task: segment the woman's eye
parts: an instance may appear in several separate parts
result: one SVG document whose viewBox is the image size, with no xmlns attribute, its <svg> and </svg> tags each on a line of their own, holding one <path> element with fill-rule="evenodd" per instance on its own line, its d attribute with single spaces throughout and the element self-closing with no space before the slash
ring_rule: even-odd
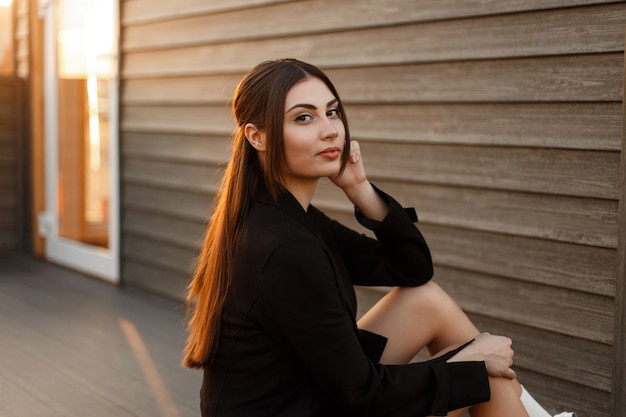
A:
<svg viewBox="0 0 626 417">
<path fill-rule="evenodd" d="M 313 117 L 309 114 L 300 114 L 302 115 L 298 115 L 294 120 L 298 122 L 307 122 L 311 120 L 312 118 Z"/>
<path fill-rule="evenodd" d="M 333 118 L 337 117 L 339 116 L 339 112 L 338 108 L 332 108 L 327 111 L 327 116 Z"/>
</svg>

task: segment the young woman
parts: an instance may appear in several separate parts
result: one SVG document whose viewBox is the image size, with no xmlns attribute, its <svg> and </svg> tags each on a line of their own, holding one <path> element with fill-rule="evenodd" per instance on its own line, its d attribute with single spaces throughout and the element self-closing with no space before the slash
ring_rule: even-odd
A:
<svg viewBox="0 0 626 417">
<path fill-rule="evenodd" d="M 413 210 L 404 208 L 368 181 L 357 142 L 351 141 L 346 116 L 337 91 L 324 73 L 314 66 L 292 59 L 261 63 L 245 76 L 234 95 L 233 108 L 238 126 L 234 138 L 232 159 L 225 173 L 188 298 L 192 307 L 184 365 L 205 369 L 201 395 L 202 416 L 254 417 L 267 416 L 458 416 L 469 407 L 473 416 L 525 417 L 529 415 L 520 399 L 523 391 L 515 377 L 510 339 L 479 332 L 457 305 L 441 288 L 431 281 L 433 270 L 428 246 L 414 223 L 417 219 Z M 330 219 L 310 204 L 320 178 L 329 178 L 354 205 L 357 221 L 374 232 L 376 240 L 357 233 Z M 356 322 L 354 284 L 397 287 Z M 425 363 L 408 363 L 425 346 L 434 357 Z"/>
</svg>

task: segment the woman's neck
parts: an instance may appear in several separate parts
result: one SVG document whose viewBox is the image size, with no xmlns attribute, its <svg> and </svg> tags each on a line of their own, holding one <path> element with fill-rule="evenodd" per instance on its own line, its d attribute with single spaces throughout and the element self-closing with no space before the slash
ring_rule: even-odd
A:
<svg viewBox="0 0 626 417">
<path fill-rule="evenodd" d="M 290 178 L 285 178 L 283 185 L 296 199 L 306 212 L 312 200 L 318 184 L 319 178 L 296 178 L 292 177 Z"/>
</svg>

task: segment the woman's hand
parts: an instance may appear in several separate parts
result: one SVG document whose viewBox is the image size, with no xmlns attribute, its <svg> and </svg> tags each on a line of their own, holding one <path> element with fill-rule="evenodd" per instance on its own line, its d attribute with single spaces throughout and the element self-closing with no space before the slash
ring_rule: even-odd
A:
<svg viewBox="0 0 626 417">
<path fill-rule="evenodd" d="M 363 164 L 359 145 L 357 141 L 352 140 L 350 144 L 350 155 L 344 171 L 339 176 L 339 174 L 329 177 L 333 183 L 344 190 L 348 190 L 353 187 L 357 187 L 367 182 L 367 178 Z"/>
<path fill-rule="evenodd" d="M 367 179 L 358 142 L 351 140 L 350 149 L 350 154 L 348 162 L 343 172 L 334 176 L 329 177 L 332 182 L 343 190 L 348 198 L 361 212 L 364 216 L 373 220 L 381 221 L 386 215 L 388 211 L 387 203 L 378 195 Z"/>
<path fill-rule="evenodd" d="M 482 333 L 470 344 L 447 361 L 450 362 L 475 361 L 484 361 L 489 375 L 493 377 L 505 377 L 513 380 L 516 376 L 515 372 L 511 369 L 514 353 L 511 347 L 512 343 L 511 339 L 501 336 L 492 335 L 488 333 Z"/>
</svg>

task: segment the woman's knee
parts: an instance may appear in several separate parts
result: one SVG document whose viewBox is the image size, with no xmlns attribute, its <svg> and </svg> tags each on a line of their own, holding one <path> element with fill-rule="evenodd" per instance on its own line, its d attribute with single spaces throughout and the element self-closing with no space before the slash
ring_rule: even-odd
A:
<svg viewBox="0 0 626 417">
<path fill-rule="evenodd" d="M 479 331 L 452 297 L 435 282 L 431 281 L 421 287 L 405 288 L 398 289 L 400 296 L 410 300 L 414 317 L 426 317 L 426 326 L 434 336 L 428 346 L 432 355 L 448 347 L 466 342 L 479 334 Z"/>
<path fill-rule="evenodd" d="M 401 287 L 396 289 L 398 292 L 398 296 L 404 299 L 412 305 L 419 311 L 422 310 L 428 310 L 429 313 L 440 311 L 449 311 L 458 308 L 457 303 L 435 282 L 431 280 L 425 284 L 417 287 Z"/>
</svg>

